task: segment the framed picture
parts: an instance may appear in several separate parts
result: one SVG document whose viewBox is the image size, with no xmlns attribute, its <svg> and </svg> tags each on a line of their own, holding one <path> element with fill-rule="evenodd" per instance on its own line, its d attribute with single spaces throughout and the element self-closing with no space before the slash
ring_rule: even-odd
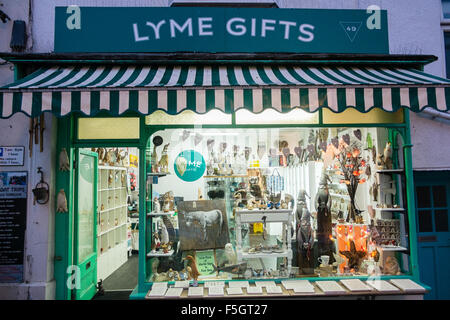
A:
<svg viewBox="0 0 450 320">
<path fill-rule="evenodd" d="M 229 241 L 228 227 L 227 220 L 225 200 L 201 200 L 199 201 L 180 201 L 177 206 L 179 218 L 179 228 L 180 250 L 201 250 L 223 248 Z"/>
</svg>

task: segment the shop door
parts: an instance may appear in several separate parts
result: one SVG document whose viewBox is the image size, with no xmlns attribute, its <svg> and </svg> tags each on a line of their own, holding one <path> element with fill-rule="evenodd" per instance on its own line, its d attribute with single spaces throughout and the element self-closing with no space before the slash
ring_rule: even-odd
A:
<svg viewBox="0 0 450 320">
<path fill-rule="evenodd" d="M 75 236 L 74 249 L 76 268 L 78 274 L 78 284 L 74 289 L 72 297 L 77 300 L 89 300 L 96 294 L 97 270 L 97 243 L 96 239 L 97 204 L 97 161 L 98 163 L 97 153 L 83 150 L 79 150 L 77 153 L 75 205 Z"/>
<path fill-rule="evenodd" d="M 449 269 L 450 261 L 450 234 L 449 229 L 450 195 L 450 175 L 432 173 L 416 174 L 417 222 L 418 250 L 420 277 L 421 281 L 428 285 L 432 288 L 431 292 L 426 295 L 424 299 L 450 299 L 450 273 Z"/>
</svg>

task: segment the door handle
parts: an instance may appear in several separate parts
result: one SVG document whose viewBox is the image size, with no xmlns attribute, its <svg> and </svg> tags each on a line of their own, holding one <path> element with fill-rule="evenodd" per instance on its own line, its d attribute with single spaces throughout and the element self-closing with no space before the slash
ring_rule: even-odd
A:
<svg viewBox="0 0 450 320">
<path fill-rule="evenodd" d="M 55 256 L 54 259 L 56 261 L 62 261 L 63 260 L 61 256 Z"/>
<path fill-rule="evenodd" d="M 89 261 L 86 265 L 86 270 L 90 268 L 91 266 L 91 262 Z"/>
</svg>

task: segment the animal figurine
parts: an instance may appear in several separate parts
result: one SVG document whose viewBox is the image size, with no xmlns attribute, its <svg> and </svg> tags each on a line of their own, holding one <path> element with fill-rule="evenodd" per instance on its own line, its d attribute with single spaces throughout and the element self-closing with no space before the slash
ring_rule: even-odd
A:
<svg viewBox="0 0 450 320">
<path fill-rule="evenodd" d="M 383 273 L 386 274 L 393 275 L 397 275 L 401 274 L 399 265 L 397 259 L 394 257 L 390 256 L 386 258 L 385 263 L 383 269 Z"/>
<path fill-rule="evenodd" d="M 231 243 L 226 243 L 224 252 L 225 251 L 224 253 L 227 260 L 227 263 L 224 265 L 231 264 L 236 264 L 237 262 L 237 257 L 233 247 Z"/>
<path fill-rule="evenodd" d="M 383 157 L 384 161 L 385 169 L 391 169 L 393 168 L 392 153 L 392 147 L 390 142 L 387 142 L 384 149 L 383 153 Z"/>
<path fill-rule="evenodd" d="M 174 199 L 173 194 L 170 190 L 169 192 L 166 192 L 163 196 L 163 211 L 166 212 L 173 211 L 174 209 Z"/>
<path fill-rule="evenodd" d="M 377 168 L 378 170 L 382 170 L 385 169 L 385 165 L 384 156 L 383 154 L 378 154 L 376 158 L 376 162 Z"/>
<path fill-rule="evenodd" d="M 159 172 L 158 163 L 158 158 L 156 150 L 157 146 L 155 144 L 153 150 L 153 151 L 151 155 L 151 172 L 153 173 L 157 173 Z"/>
<path fill-rule="evenodd" d="M 222 267 L 220 267 L 213 265 L 214 271 L 217 272 L 224 272 L 241 275 L 244 274 L 247 269 L 247 262 L 242 262 L 242 263 L 230 265 Z"/>
<path fill-rule="evenodd" d="M 67 152 L 65 148 L 62 148 L 59 157 L 59 170 L 62 171 L 68 171 L 70 170 L 70 166 L 69 159 Z"/>
<path fill-rule="evenodd" d="M 194 282 L 193 286 L 195 287 L 198 286 L 197 280 L 200 274 L 197 267 L 195 259 L 190 255 L 188 255 L 182 260 L 188 261 L 188 265 L 187 268 L 189 268 L 188 271 L 190 268 L 189 277 L 190 278 L 194 280 Z"/>
<path fill-rule="evenodd" d="M 158 228 L 160 233 L 161 239 L 161 244 L 164 245 L 169 243 L 169 237 L 167 229 L 165 225 L 162 220 L 159 220 L 158 223 Z"/>
<path fill-rule="evenodd" d="M 67 200 L 66 195 L 64 191 L 64 189 L 60 189 L 57 196 L 57 212 L 68 212 Z"/>
<path fill-rule="evenodd" d="M 153 254 L 154 253 L 159 249 L 161 245 L 161 241 L 158 232 L 154 232 L 152 236 L 151 250 Z"/>
<path fill-rule="evenodd" d="M 168 150 L 169 144 L 165 144 L 167 145 L 164 145 L 161 157 L 158 163 L 159 169 L 160 167 L 161 172 L 168 173 Z"/>
<path fill-rule="evenodd" d="M 161 207 L 158 197 L 155 197 L 152 204 L 153 204 L 153 212 L 157 213 L 161 211 Z"/>
</svg>

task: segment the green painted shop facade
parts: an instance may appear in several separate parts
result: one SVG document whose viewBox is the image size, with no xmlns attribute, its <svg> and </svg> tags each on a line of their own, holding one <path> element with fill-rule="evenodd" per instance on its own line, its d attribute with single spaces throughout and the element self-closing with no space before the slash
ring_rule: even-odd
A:
<svg viewBox="0 0 450 320">
<path fill-rule="evenodd" d="M 51 190 L 57 195 L 60 190 L 65 190 L 68 212 L 55 212 L 55 252 L 54 273 L 57 299 L 89 299 L 95 294 L 97 281 L 95 269 L 99 249 L 95 240 L 90 255 L 82 255 L 80 249 L 83 240 L 77 230 L 81 224 L 78 206 L 84 181 L 91 181 L 90 187 L 96 190 L 97 172 L 91 170 L 83 173 L 84 169 L 95 168 L 98 153 L 88 152 L 84 148 L 103 147 L 136 147 L 139 151 L 139 190 L 146 190 L 146 178 L 151 169 L 152 135 L 160 130 L 201 128 L 206 129 L 336 128 L 385 128 L 393 145 L 401 137 L 402 147 L 394 152 L 400 159 L 394 159 L 395 167 L 403 169 L 399 177 L 404 185 L 406 197 L 406 223 L 409 230 L 407 255 L 409 259 L 408 273 L 398 276 L 381 276 L 381 279 L 409 278 L 419 282 L 419 271 L 416 232 L 416 203 L 413 178 L 409 113 L 428 107 L 443 111 L 450 110 L 450 81 L 423 72 L 423 66 L 435 60 L 434 56 L 416 55 L 389 55 L 387 39 L 387 14 L 383 10 L 380 14 L 381 28 L 368 29 L 375 17 L 362 10 L 292 10 L 284 9 L 234 10 L 187 8 L 126 8 L 125 19 L 117 19 L 119 8 L 56 8 L 55 54 L 14 54 L 3 56 L 16 65 L 16 81 L 0 89 L 0 111 L 2 118 L 7 118 L 20 111 L 33 118 L 50 111 L 57 119 L 57 157 L 63 148 L 68 152 L 70 168 L 67 172 L 55 167 L 56 181 Z M 143 299 L 152 286 L 150 261 L 146 254 L 150 252 L 152 224 L 147 214 L 152 205 L 142 194 L 139 198 L 139 264 L 138 285 L 129 298 Z M 81 137 L 79 129 L 80 120 L 127 118 L 139 134 L 119 139 Z M 314 115 L 314 119 L 303 123 L 246 124 L 239 121 L 238 110 L 247 110 L 256 115 L 271 108 L 284 115 L 297 108 Z M 149 122 L 145 118 L 160 111 L 175 117 L 187 110 L 202 115 L 219 110 L 221 114 L 231 116 L 228 124 Z M 72 266 L 78 266 L 81 271 L 80 286 L 72 286 Z M 330 28 L 340 29 L 339 40 L 326 42 Z M 118 29 L 113 39 L 103 28 L 112 25 Z M 31 64 L 39 69 L 22 77 L 23 71 Z M 314 35 L 314 41 L 301 41 L 298 37 L 308 37 L 309 32 Z M 285 46 L 266 46 L 270 41 L 281 41 Z M 102 17 L 108 24 L 97 20 L 99 10 L 105 13 Z M 201 37 L 215 36 L 215 41 L 202 41 Z M 177 45 L 173 47 L 171 35 L 177 35 Z M 162 40 L 157 46 L 148 46 L 155 40 Z M 97 203 L 96 192 L 93 192 L 92 204 Z M 153 39 L 159 31 L 161 39 Z"/>
</svg>

